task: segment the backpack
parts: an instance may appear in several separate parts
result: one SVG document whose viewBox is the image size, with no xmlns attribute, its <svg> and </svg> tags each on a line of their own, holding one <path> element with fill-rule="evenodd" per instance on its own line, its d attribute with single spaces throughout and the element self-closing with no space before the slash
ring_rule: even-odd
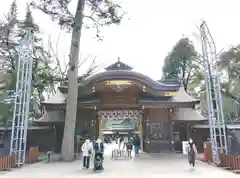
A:
<svg viewBox="0 0 240 178">
<path fill-rule="evenodd" d="M 104 146 L 102 142 L 100 143 L 100 147 L 99 149 L 98 144 L 99 143 L 95 142 L 95 146 L 93 147 L 95 147 L 95 151 L 98 152 L 103 152 L 104 150 L 103 151 L 104 147 Z"/>
<path fill-rule="evenodd" d="M 189 154 L 194 154 L 193 144 L 195 143 L 189 143 L 189 152 L 188 150 Z"/>
</svg>

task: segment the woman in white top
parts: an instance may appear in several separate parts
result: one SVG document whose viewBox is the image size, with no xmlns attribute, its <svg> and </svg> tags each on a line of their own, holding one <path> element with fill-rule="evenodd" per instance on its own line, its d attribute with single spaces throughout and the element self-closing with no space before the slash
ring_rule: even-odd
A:
<svg viewBox="0 0 240 178">
<path fill-rule="evenodd" d="M 83 168 L 87 169 L 89 168 L 90 158 L 91 155 L 93 151 L 93 147 L 92 144 L 89 139 L 86 139 L 84 144 L 82 145 L 81 150 L 82 148 L 83 162 Z"/>
</svg>

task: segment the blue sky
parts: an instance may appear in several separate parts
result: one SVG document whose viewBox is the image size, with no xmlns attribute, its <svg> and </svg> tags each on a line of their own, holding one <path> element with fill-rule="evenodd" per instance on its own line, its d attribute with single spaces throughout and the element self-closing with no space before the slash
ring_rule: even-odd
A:
<svg viewBox="0 0 240 178">
<path fill-rule="evenodd" d="M 161 71 L 163 64 L 163 60 L 174 44 L 184 35 L 189 37 L 194 43 L 197 49 L 201 52 L 199 38 L 192 33 L 199 33 L 196 26 L 200 26 L 201 20 L 206 20 L 206 21 L 216 42 L 219 52 L 222 48 L 227 49 L 232 45 L 240 43 L 240 26 L 238 22 L 240 17 L 239 12 L 240 1 L 236 0 L 185 0 L 169 0 L 165 1 L 155 0 L 117 0 L 123 7 L 124 11 L 128 12 L 127 17 L 122 21 L 121 25 L 117 26 L 106 27 L 102 29 L 102 35 L 104 35 L 104 42 L 97 42 L 94 36 L 94 31 L 90 30 L 83 30 L 81 45 L 81 54 L 82 58 L 89 56 L 97 56 L 97 62 L 100 67 L 99 71 L 105 66 L 116 61 L 118 56 L 126 63 L 133 67 L 137 71 L 145 74 L 155 79 L 161 78 Z M 58 48 L 59 53 L 62 63 L 69 53 L 70 35 L 60 31 L 57 25 L 52 22 L 49 17 L 39 12 L 34 11 L 34 17 L 41 27 L 43 37 L 46 43 L 50 34 L 54 45 L 60 33 L 60 38 Z M 23 17 L 27 0 L 17 0 L 17 4 L 19 5 L 20 17 Z M 1 2 L 0 11 L 2 16 L 8 10 L 11 0 Z M 84 71 L 88 63 L 79 70 Z"/>
</svg>

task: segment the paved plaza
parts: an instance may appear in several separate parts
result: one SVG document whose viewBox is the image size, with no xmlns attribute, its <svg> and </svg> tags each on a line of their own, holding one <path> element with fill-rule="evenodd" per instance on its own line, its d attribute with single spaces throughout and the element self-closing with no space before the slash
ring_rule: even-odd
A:
<svg viewBox="0 0 240 178">
<path fill-rule="evenodd" d="M 85 178 L 103 177 L 106 178 L 121 178 L 125 177 L 138 178 L 180 178 L 205 177 L 231 178 L 239 176 L 227 171 L 223 170 L 219 168 L 213 167 L 199 161 L 197 164 L 195 169 L 190 169 L 188 164 L 186 158 L 180 155 L 172 154 L 158 154 L 148 155 L 144 154 L 131 160 L 112 160 L 109 154 L 111 151 L 111 146 L 108 146 L 107 153 L 108 151 L 108 156 L 106 156 L 104 164 L 105 168 L 104 172 L 100 173 L 96 173 L 91 170 L 83 170 L 81 164 L 81 160 L 70 163 L 53 162 L 51 163 L 42 162 L 31 165 L 26 165 L 25 167 L 1 174 L 1 178 L 11 178 L 15 177 L 20 178 L 80 178 L 78 177 Z"/>
</svg>

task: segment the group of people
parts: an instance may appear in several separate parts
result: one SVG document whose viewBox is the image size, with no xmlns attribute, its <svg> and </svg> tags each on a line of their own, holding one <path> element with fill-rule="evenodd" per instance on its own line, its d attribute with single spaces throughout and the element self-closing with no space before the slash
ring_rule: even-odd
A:
<svg viewBox="0 0 240 178">
<path fill-rule="evenodd" d="M 103 141 L 99 138 L 95 141 L 91 143 L 90 139 L 86 139 L 84 144 L 82 145 L 81 150 L 82 148 L 83 162 L 83 167 L 84 169 L 88 169 L 90 164 L 90 157 L 92 156 L 94 159 L 94 170 L 98 169 L 97 168 L 96 165 L 100 166 L 99 167 L 99 170 L 103 170 L 103 162 L 104 156 L 103 158 L 104 152 L 104 145 Z M 126 149 L 130 155 L 134 145 L 135 153 L 135 155 L 139 155 L 139 154 L 141 143 L 140 139 L 138 135 L 133 136 L 135 137 L 130 137 L 130 140 L 127 136 L 121 137 L 119 136 L 117 139 L 117 143 L 119 146 L 119 151 L 121 146 L 123 143 L 123 147 L 122 150 Z M 198 153 L 196 146 L 193 140 L 190 137 L 189 141 L 188 152 L 188 159 L 189 163 L 192 168 L 196 166 L 195 165 L 196 156 Z M 97 159 L 95 158 L 99 158 L 100 162 L 97 163 Z"/>
<path fill-rule="evenodd" d="M 128 136 L 124 136 L 124 137 L 119 136 L 117 139 L 118 149 L 120 150 L 125 150 L 129 152 L 130 155 L 133 148 L 134 147 L 135 154 L 136 156 L 139 155 L 140 150 L 141 146 L 141 142 L 139 136 L 137 134 L 135 135 L 134 136 L 129 138 Z M 121 148 L 121 146 L 123 146 L 122 149 Z"/>
<path fill-rule="evenodd" d="M 103 161 L 104 149 L 104 145 L 103 141 L 99 138 L 95 141 L 91 142 L 90 139 L 86 139 L 84 143 L 81 148 L 82 149 L 83 163 L 83 168 L 85 169 L 89 169 L 90 163 L 90 157 L 93 157 L 94 161 L 94 170 L 98 169 L 97 168 L 97 164 L 99 166 L 100 170 L 103 170 Z M 98 161 L 100 162 L 97 162 Z"/>
</svg>

